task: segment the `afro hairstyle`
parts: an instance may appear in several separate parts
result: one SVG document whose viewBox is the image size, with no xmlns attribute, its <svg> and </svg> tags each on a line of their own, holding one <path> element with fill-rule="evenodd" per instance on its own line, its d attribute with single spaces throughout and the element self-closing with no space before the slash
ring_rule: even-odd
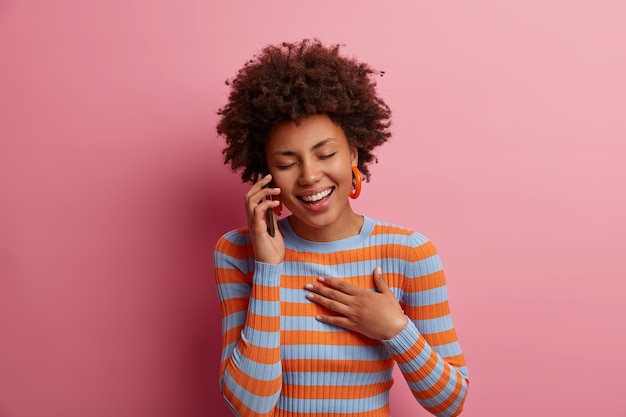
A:
<svg viewBox="0 0 626 417">
<path fill-rule="evenodd" d="M 227 104 L 218 111 L 217 134 L 225 138 L 226 145 L 222 151 L 225 164 L 229 164 L 233 172 L 241 171 L 241 179 L 245 182 L 253 180 L 260 174 L 267 173 L 265 158 L 265 144 L 272 129 L 283 121 L 292 121 L 298 124 L 301 119 L 314 114 L 327 114 L 333 122 L 342 128 L 350 145 L 358 150 L 358 167 L 365 179 L 369 182 L 370 174 L 367 164 L 378 161 L 371 151 L 388 140 L 391 112 L 388 106 L 377 94 L 375 76 L 381 76 L 385 73 L 374 70 L 367 64 L 339 54 L 340 45 L 326 46 L 316 39 L 305 39 L 299 42 L 267 46 L 244 65 L 233 79 L 226 81 L 230 91 Z"/>
</svg>

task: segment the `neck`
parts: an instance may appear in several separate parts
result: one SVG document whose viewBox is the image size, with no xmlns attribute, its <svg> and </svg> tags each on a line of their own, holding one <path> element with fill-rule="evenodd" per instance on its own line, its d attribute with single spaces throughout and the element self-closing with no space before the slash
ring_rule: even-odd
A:
<svg viewBox="0 0 626 417">
<path fill-rule="evenodd" d="M 288 218 L 293 231 L 300 237 L 307 240 L 317 242 L 331 242 L 355 236 L 359 234 L 364 222 L 363 216 L 350 211 L 342 219 L 338 219 L 330 225 L 321 227 L 316 227 L 302 222 L 293 215 Z"/>
</svg>

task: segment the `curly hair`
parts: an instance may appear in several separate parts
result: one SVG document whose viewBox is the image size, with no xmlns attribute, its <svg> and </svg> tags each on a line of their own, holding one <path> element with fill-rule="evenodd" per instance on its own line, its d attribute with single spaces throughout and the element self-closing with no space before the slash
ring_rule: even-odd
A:
<svg viewBox="0 0 626 417">
<path fill-rule="evenodd" d="M 220 119 L 217 125 L 217 134 L 225 137 L 226 147 L 222 150 L 225 165 L 229 163 L 233 171 L 242 170 L 241 177 L 244 182 L 256 178 L 258 173 L 267 173 L 264 150 L 267 139 L 272 129 L 282 122 L 291 120 L 298 124 L 303 117 L 315 114 L 327 114 L 333 122 L 342 128 L 350 145 L 358 150 L 359 163 L 358 167 L 365 179 L 369 182 L 370 174 L 367 164 L 378 161 L 371 151 L 388 140 L 391 112 L 387 104 L 377 95 L 374 75 L 382 76 L 384 72 L 376 71 L 367 64 L 339 54 L 340 45 L 325 46 L 318 40 L 305 39 L 297 43 L 285 43 L 267 46 L 244 65 L 233 79 L 225 83 L 231 87 L 228 103 L 218 111 Z"/>
</svg>

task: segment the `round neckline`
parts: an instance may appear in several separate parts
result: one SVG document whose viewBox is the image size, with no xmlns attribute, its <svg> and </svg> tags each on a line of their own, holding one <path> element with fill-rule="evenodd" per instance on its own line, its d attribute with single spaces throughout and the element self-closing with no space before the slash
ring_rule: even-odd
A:
<svg viewBox="0 0 626 417">
<path fill-rule="evenodd" d="M 333 251 L 352 248 L 370 236 L 374 226 L 373 220 L 363 215 L 363 224 L 358 234 L 353 236 L 333 241 L 322 242 L 318 242 L 305 239 L 297 235 L 292 228 L 287 217 L 283 218 L 278 221 L 279 227 L 284 237 L 286 246 L 313 251 Z"/>
</svg>

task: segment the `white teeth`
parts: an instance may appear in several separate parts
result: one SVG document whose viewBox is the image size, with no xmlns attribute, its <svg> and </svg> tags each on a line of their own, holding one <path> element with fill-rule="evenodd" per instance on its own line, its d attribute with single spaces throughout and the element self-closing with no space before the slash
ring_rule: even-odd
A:
<svg viewBox="0 0 626 417">
<path fill-rule="evenodd" d="M 314 202 L 318 201 L 327 196 L 331 193 L 332 189 L 328 189 L 328 190 L 323 191 L 314 195 L 307 196 L 303 196 L 302 199 L 307 202 Z"/>
</svg>

